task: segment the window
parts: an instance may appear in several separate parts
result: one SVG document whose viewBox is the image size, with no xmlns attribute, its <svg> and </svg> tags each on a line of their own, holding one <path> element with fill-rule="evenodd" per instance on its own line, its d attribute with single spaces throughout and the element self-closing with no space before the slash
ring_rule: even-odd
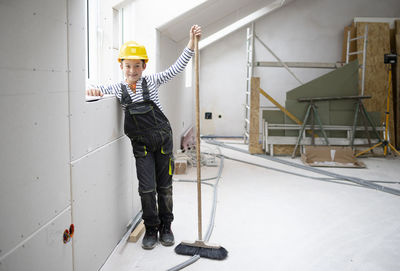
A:
<svg viewBox="0 0 400 271">
<path fill-rule="evenodd" d="M 104 1 L 96 0 L 87 0 L 86 2 L 87 14 L 87 31 L 86 35 L 87 51 L 86 65 L 87 73 L 86 84 L 88 88 L 95 85 L 105 84 L 122 80 L 123 75 L 116 60 L 118 56 L 119 49 L 122 43 L 124 34 L 123 23 L 123 14 L 124 10 L 122 7 L 116 8 L 104 4 Z"/>
</svg>

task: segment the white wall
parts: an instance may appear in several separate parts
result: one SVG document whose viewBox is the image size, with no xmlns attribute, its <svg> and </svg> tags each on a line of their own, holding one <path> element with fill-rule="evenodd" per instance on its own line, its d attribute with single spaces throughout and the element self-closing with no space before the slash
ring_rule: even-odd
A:
<svg viewBox="0 0 400 271">
<path fill-rule="evenodd" d="M 137 183 L 130 143 L 122 133 L 122 114 L 116 99 L 108 99 L 93 103 L 86 103 L 84 95 L 86 75 L 86 12 L 85 1 L 73 0 L 44 0 L 0 1 L 0 56 L 2 60 L 0 66 L 0 123 L 2 132 L 0 170 L 0 270 L 96 270 L 101 266 L 125 232 L 127 224 L 140 210 L 140 202 L 137 193 Z M 71 223 L 75 223 L 75 236 L 71 242 L 64 244 L 62 240 L 64 229 L 68 229 Z"/>
<path fill-rule="evenodd" d="M 372 0 L 296 0 L 282 8 L 256 21 L 255 30 L 259 37 L 284 61 L 301 61 L 332 62 L 341 61 L 343 30 L 345 26 L 349 25 L 354 17 L 396 17 L 400 12 L 400 2 L 395 0 L 376 1 Z M 203 134 L 242 136 L 243 132 L 245 98 L 244 93 L 246 86 L 246 28 L 237 31 L 205 48 L 201 52 L 201 79 L 200 84 L 201 94 L 201 110 L 213 112 L 213 120 L 204 120 L 204 114 L 201 124 Z M 261 68 L 255 68 L 255 76 L 261 77 L 261 87 L 279 102 L 284 105 L 286 92 L 300 85 L 287 71 L 281 68 Z M 303 82 L 309 81 L 329 71 L 330 70 L 292 69 Z M 255 61 L 276 61 L 260 43 L 256 40 L 255 55 Z M 272 105 L 261 96 L 262 105 Z M 222 115 L 221 119 L 215 118 L 214 115 Z"/>
</svg>

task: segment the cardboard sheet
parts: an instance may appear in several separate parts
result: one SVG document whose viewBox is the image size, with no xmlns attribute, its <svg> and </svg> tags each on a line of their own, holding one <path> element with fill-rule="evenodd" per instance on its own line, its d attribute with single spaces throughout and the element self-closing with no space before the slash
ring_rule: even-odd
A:
<svg viewBox="0 0 400 271">
<path fill-rule="evenodd" d="M 350 147 L 330 146 L 305 146 L 305 152 L 301 156 L 303 163 L 310 166 L 319 167 L 341 167 L 362 168 L 366 168 L 365 164 L 357 160 L 354 155 L 353 151 Z"/>
</svg>

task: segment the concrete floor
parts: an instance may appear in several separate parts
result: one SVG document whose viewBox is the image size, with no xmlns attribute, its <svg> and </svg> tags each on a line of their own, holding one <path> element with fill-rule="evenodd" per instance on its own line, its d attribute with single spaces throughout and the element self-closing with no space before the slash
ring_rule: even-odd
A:
<svg viewBox="0 0 400 271">
<path fill-rule="evenodd" d="M 218 189 L 218 201 L 214 228 L 210 242 L 220 244 L 229 251 L 228 258 L 222 261 L 211 260 L 202 258 L 183 270 L 325 270 L 400 271 L 400 197 L 386 193 L 353 185 L 347 182 L 333 181 L 322 181 L 271 170 L 231 160 L 225 158 L 224 166 Z M 138 243 L 128 243 L 120 245 L 113 253 L 103 267 L 101 271 L 154 270 L 166 270 L 187 260 L 189 257 L 174 254 L 173 247 L 165 247 L 158 245 L 155 249 L 148 251 L 141 249 L 141 238 Z M 177 244 L 184 240 L 194 241 L 197 237 L 197 200 L 195 183 L 174 182 L 174 210 L 175 218 L 173 229 Z M 399 174 L 400 158 L 364 158 L 360 160 L 368 166 L 364 169 L 334 168 L 323 168 L 339 174 L 361 178 L 368 180 L 393 181 L 400 182 Z M 231 157 L 310 176 L 327 177 L 228 149 L 220 148 L 223 154 Z M 202 189 L 203 199 L 203 233 L 207 230 L 212 202 L 212 188 L 204 185 Z M 218 167 L 202 167 L 202 178 L 217 176 Z M 180 179 L 196 179 L 196 168 L 191 168 L 187 174 L 174 176 Z M 383 184 L 395 188 L 400 190 L 400 184 Z M 301 163 L 299 159 L 279 158 Z"/>
</svg>

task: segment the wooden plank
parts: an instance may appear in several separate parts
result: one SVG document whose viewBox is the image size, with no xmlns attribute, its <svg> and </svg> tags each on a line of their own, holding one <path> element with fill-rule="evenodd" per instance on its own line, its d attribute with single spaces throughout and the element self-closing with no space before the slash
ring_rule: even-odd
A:
<svg viewBox="0 0 400 271">
<path fill-rule="evenodd" d="M 260 132 L 259 129 L 259 119 L 260 101 L 259 96 L 260 90 L 259 92 L 260 86 L 260 78 L 256 77 L 251 78 L 250 101 L 250 117 L 249 122 L 250 120 L 249 139 L 249 152 L 252 154 L 263 153 L 262 148 L 262 144 L 260 144 L 259 139 Z"/>
<path fill-rule="evenodd" d="M 129 242 L 137 242 L 138 240 L 145 230 L 145 228 L 143 220 L 142 220 L 134 230 L 133 230 L 128 239 Z"/>
<path fill-rule="evenodd" d="M 384 54 L 390 53 L 390 31 L 388 23 L 370 23 L 360 22 L 356 24 L 357 37 L 364 35 L 365 25 L 368 24 L 368 38 L 366 59 L 365 86 L 364 95 L 370 95 L 372 98 L 363 102 L 367 110 L 368 111 L 381 112 L 381 122 L 385 122 L 386 101 L 388 86 L 388 72 L 389 66 L 383 62 Z M 389 125 L 390 129 L 391 143 L 394 144 L 394 139 L 393 102 L 392 95 L 390 95 L 390 100 L 389 111 L 391 115 Z M 363 50 L 363 39 L 357 41 L 357 50 Z M 361 53 L 358 57 L 359 64 L 363 64 L 363 57 Z M 360 68 L 360 81 L 362 77 Z M 359 85 L 361 89 L 361 83 Z"/>
</svg>

